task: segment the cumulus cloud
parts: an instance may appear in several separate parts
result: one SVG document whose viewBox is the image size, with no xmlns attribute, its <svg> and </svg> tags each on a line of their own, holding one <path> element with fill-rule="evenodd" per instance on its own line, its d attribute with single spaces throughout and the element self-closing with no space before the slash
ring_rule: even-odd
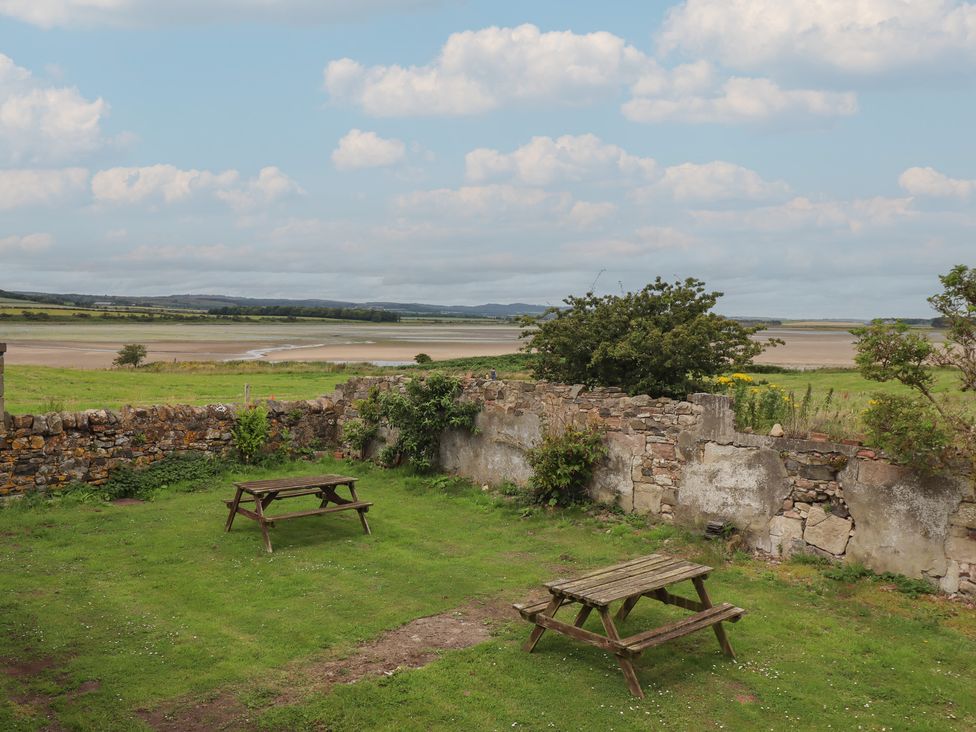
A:
<svg viewBox="0 0 976 732">
<path fill-rule="evenodd" d="M 760 200 L 778 197 L 789 193 L 790 187 L 783 181 L 767 181 L 756 171 L 726 161 L 715 161 L 703 164 L 686 163 L 665 168 L 657 187 L 669 192 L 678 201 L 739 199 L 746 200 Z"/>
<path fill-rule="evenodd" d="M 781 117 L 804 115 L 820 117 L 848 116 L 858 112 L 857 96 L 851 92 L 835 92 L 807 89 L 784 89 L 768 78 L 731 77 L 712 87 L 712 74 L 700 78 L 701 84 L 696 86 L 689 83 L 659 84 L 657 78 L 640 80 L 634 87 L 635 97 L 622 105 L 622 112 L 630 121 L 651 123 L 671 121 L 698 123 L 740 123 L 759 122 Z"/>
<path fill-rule="evenodd" d="M 395 204 L 400 210 L 414 212 L 436 212 L 459 216 L 515 213 L 529 211 L 547 210 L 553 212 L 564 212 L 570 209 L 572 198 L 568 193 L 553 193 L 537 188 L 529 188 L 510 185 L 494 184 L 482 186 L 466 186 L 455 189 L 444 188 L 424 191 L 417 191 L 399 196 L 395 200 Z"/>
<path fill-rule="evenodd" d="M 386 167 L 393 165 L 401 161 L 405 156 L 405 146 L 403 142 L 397 139 L 387 139 L 379 137 L 375 132 L 361 130 L 354 128 L 341 138 L 331 157 L 336 168 L 340 170 L 350 170 L 367 168 Z"/>
<path fill-rule="evenodd" d="M 152 26 L 184 24 L 246 23 L 250 22 L 295 24 L 324 23 L 353 20 L 385 12 L 408 11 L 438 4 L 438 0 L 327 0 L 169 0 L 163 2 L 157 0 L 0 0 L 0 13 L 45 28 L 83 26 Z"/>
<path fill-rule="evenodd" d="M 108 111 L 108 105 L 100 98 L 92 101 L 83 97 L 77 88 L 49 86 L 37 80 L 29 70 L 16 65 L 10 57 L 0 54 L 0 153 L 14 161 L 43 161 L 58 160 L 92 151 L 103 143 L 101 123 Z"/>
<path fill-rule="evenodd" d="M 88 170 L 81 168 L 66 168 L 49 170 L 27 169 L 16 169 L 0 170 L 0 210 L 36 205 L 49 205 L 60 201 L 85 189 L 88 181 Z"/>
<path fill-rule="evenodd" d="M 546 185 L 556 182 L 591 180 L 624 176 L 649 177 L 655 173 L 657 165 L 653 159 L 632 155 L 616 145 L 605 143 L 594 134 L 566 135 L 557 138 L 539 136 L 508 154 L 486 147 L 474 150 L 465 155 L 466 179 L 476 182 L 500 178 L 511 178 L 530 185 Z"/>
<path fill-rule="evenodd" d="M 494 27 L 451 34 L 436 60 L 427 65 L 405 67 L 397 65 L 366 67 L 352 59 L 344 58 L 330 62 L 324 72 L 325 86 L 334 100 L 360 106 L 366 113 L 378 116 L 438 115 L 463 115 L 483 113 L 511 103 L 552 103 L 581 104 L 615 91 L 623 84 L 635 80 L 652 61 L 646 55 L 617 36 L 607 32 L 577 34 L 570 31 L 541 32 L 535 25 L 526 24 L 513 28 Z"/>
<path fill-rule="evenodd" d="M 976 179 L 960 179 L 952 178 L 930 167 L 913 167 L 904 171 L 899 177 L 899 183 L 903 190 L 910 194 L 919 196 L 966 199 L 976 190 Z"/>
<path fill-rule="evenodd" d="M 232 169 L 217 173 L 211 171 L 191 169 L 185 170 L 165 164 L 142 167 L 119 167 L 101 171 L 93 175 L 91 187 L 96 202 L 110 204 L 163 203 L 170 204 L 187 200 L 199 194 L 210 193 L 236 209 L 247 209 L 270 203 L 287 195 L 303 192 L 297 184 L 276 167 L 264 167 L 258 176 L 246 181 L 240 181 L 240 172 Z"/>
<path fill-rule="evenodd" d="M 916 217 L 917 213 L 912 207 L 912 199 L 877 197 L 845 201 L 833 200 L 815 201 L 806 197 L 798 196 L 782 204 L 735 211 L 696 210 L 691 212 L 692 217 L 702 224 L 712 227 L 759 231 L 780 231 L 816 228 L 829 229 L 848 229 L 855 234 L 867 227 L 877 227 L 890 226 L 904 220 Z"/>
<path fill-rule="evenodd" d="M 45 233 L 36 233 L 20 236 L 15 235 L 0 238 L 0 253 L 7 254 L 36 254 L 47 250 L 53 245 L 54 241 L 53 237 L 49 234 Z"/>
<path fill-rule="evenodd" d="M 610 202 L 599 202 L 577 201 L 573 205 L 569 212 L 569 219 L 572 224 L 585 228 L 591 227 L 615 215 L 618 210 L 618 206 Z"/>
<path fill-rule="evenodd" d="M 662 195 L 669 195 L 678 200 L 761 200 L 787 195 L 790 190 L 786 183 L 779 181 L 767 181 L 756 171 L 726 161 L 714 161 L 702 164 L 686 163 L 663 168 L 652 158 L 635 155 L 592 134 L 568 135 L 557 138 L 540 136 L 508 153 L 488 148 L 479 148 L 468 153 L 465 158 L 467 179 L 474 183 L 502 180 L 533 186 L 574 183 L 639 185 L 631 195 L 643 201 Z"/>
<path fill-rule="evenodd" d="M 690 55 L 717 59 L 730 68 L 752 70 L 776 67 L 785 63 L 861 75 L 942 63 L 952 72 L 955 60 L 976 61 L 976 4 L 954 0 L 754 0 L 686 0 L 669 11 L 658 39 L 661 52 L 679 50 Z"/>
</svg>

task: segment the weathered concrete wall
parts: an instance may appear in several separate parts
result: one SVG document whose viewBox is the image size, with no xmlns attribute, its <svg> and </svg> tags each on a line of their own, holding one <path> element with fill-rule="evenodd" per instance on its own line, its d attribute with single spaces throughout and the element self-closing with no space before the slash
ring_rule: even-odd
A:
<svg viewBox="0 0 976 732">
<path fill-rule="evenodd" d="M 232 449 L 231 430 L 238 405 L 212 405 L 205 407 L 179 406 L 127 407 L 117 411 L 93 410 L 77 413 L 51 413 L 43 415 L 5 415 L 6 433 L 0 433 L 0 496 L 43 490 L 55 490 L 75 480 L 96 485 L 104 483 L 112 469 L 124 463 L 144 465 L 176 452 L 191 451 L 224 454 Z M 293 402 L 270 402 L 271 446 L 280 445 L 286 429 L 296 447 L 334 444 L 337 440 L 335 415 L 330 401 L 324 399 Z"/>
<path fill-rule="evenodd" d="M 605 428 L 610 455 L 595 474 L 590 493 L 597 500 L 614 502 L 626 509 L 693 526 L 712 520 L 729 521 L 739 529 L 752 547 L 778 557 L 803 552 L 860 562 L 879 572 L 893 572 L 936 580 L 945 591 L 976 594 L 976 500 L 971 479 L 924 479 L 889 463 L 874 451 L 851 445 L 737 433 L 729 397 L 697 393 L 684 402 L 640 396 L 630 398 L 617 390 L 528 382 L 496 382 L 473 379 L 465 383 L 464 398 L 480 402 L 483 408 L 477 420 L 478 434 L 448 433 L 442 443 L 442 465 L 479 483 L 526 482 L 531 474 L 524 452 L 539 441 L 546 426 L 593 421 Z M 370 388 L 403 388 L 403 377 L 391 379 L 355 379 L 339 388 L 334 397 L 340 422 L 355 416 L 355 402 L 366 397 Z"/>
</svg>

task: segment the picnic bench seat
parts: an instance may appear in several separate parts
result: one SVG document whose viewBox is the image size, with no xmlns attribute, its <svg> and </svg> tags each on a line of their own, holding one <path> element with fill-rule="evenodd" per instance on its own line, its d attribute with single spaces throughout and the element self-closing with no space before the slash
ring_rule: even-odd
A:
<svg viewBox="0 0 976 732">
<path fill-rule="evenodd" d="M 515 608 L 523 618 L 536 625 L 523 649 L 532 652 L 545 630 L 549 629 L 615 654 L 632 693 L 639 698 L 644 696 L 631 661 L 645 650 L 709 627 L 713 629 L 723 652 L 734 659 L 734 653 L 722 626 L 722 622 L 737 622 L 747 611 L 726 602 L 713 606 L 703 583 L 713 568 L 662 555 L 654 554 L 590 572 L 574 579 L 558 579 L 544 584 L 551 594 L 548 600 L 514 604 Z M 693 611 L 692 615 L 656 628 L 621 638 L 609 610 L 609 604 L 623 599 L 615 620 L 624 620 L 642 596 Z M 668 592 L 667 586 L 688 580 L 692 581 L 698 596 L 698 601 Z M 556 612 L 565 605 L 577 603 L 581 606 L 572 624 L 555 619 Z M 598 612 L 605 631 L 605 636 L 582 627 L 593 610 Z"/>
<path fill-rule="evenodd" d="M 224 501 L 230 511 L 224 529 L 230 532 L 235 516 L 239 514 L 259 522 L 266 549 L 270 554 L 273 550 L 267 528 L 280 521 L 352 510 L 357 511 L 365 534 L 371 533 L 365 514 L 374 503 L 359 500 L 355 487 L 356 478 L 336 475 L 323 475 L 307 477 L 273 479 L 235 483 L 236 493 L 233 499 Z M 321 498 L 320 507 L 274 515 L 267 515 L 263 512 L 274 501 L 312 495 Z M 338 486 L 347 486 L 352 499 L 341 497 L 335 492 Z M 241 504 L 252 504 L 254 510 L 245 507 Z"/>
</svg>

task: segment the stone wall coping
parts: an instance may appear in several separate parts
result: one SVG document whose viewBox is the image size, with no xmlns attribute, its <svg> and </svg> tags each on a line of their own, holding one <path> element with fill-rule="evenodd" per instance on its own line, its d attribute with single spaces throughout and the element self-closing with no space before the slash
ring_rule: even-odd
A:
<svg viewBox="0 0 976 732">
<path fill-rule="evenodd" d="M 7 348 L 7 344 L 3 342 L 0 342 L 0 354 L 2 354 L 6 352 Z"/>
</svg>

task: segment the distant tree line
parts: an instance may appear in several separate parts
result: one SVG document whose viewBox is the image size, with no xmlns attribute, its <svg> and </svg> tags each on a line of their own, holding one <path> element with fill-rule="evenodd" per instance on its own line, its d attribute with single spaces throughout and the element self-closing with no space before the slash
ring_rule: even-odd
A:
<svg viewBox="0 0 976 732">
<path fill-rule="evenodd" d="M 374 322 L 400 322 L 400 314 L 390 311 L 377 309 L 334 307 L 276 306 L 230 306 L 210 309 L 209 314 L 217 316 L 267 316 L 272 317 L 338 319 Z"/>
</svg>

